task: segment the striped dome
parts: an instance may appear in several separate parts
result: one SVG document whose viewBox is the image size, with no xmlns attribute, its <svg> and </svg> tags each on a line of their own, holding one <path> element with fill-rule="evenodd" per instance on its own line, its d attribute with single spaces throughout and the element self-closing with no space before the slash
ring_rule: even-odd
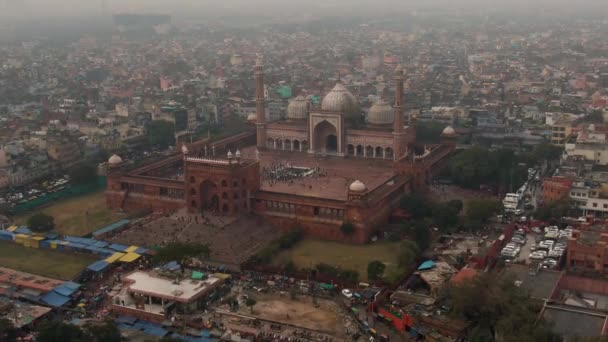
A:
<svg viewBox="0 0 608 342">
<path fill-rule="evenodd" d="M 321 109 L 325 111 L 339 112 L 343 113 L 347 117 L 354 118 L 360 116 L 360 109 L 359 104 L 355 96 L 339 81 L 334 87 L 323 99 L 321 105 Z"/>
<path fill-rule="evenodd" d="M 381 99 L 375 103 L 371 106 L 368 112 L 368 123 L 373 124 L 377 124 L 381 125 L 388 124 L 392 124 L 394 119 L 394 111 L 391 105 L 383 100 Z"/>
<path fill-rule="evenodd" d="M 308 118 L 309 105 L 309 101 L 305 97 L 301 95 L 290 101 L 287 110 L 287 117 L 290 119 L 304 119 Z"/>
</svg>

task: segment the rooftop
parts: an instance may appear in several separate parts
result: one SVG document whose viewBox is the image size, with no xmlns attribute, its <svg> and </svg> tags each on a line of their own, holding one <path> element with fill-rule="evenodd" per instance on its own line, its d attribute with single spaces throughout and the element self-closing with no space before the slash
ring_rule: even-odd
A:
<svg viewBox="0 0 608 342">
<path fill-rule="evenodd" d="M 380 187 L 394 177 L 391 160 L 373 159 L 351 159 L 335 156 L 312 156 L 306 153 L 286 151 L 265 151 L 259 153 L 261 168 L 272 168 L 280 164 L 284 165 L 288 164 L 295 167 L 319 168 L 318 176 L 310 177 L 302 177 L 283 182 L 272 182 L 265 180 L 261 182 L 261 191 L 282 193 L 292 195 L 321 198 L 342 201 L 346 201 L 348 197 L 348 190 L 351 183 L 358 179 L 366 185 L 368 191 L 371 192 Z M 255 158 L 255 147 L 251 147 L 242 150 L 244 158 Z"/>
<path fill-rule="evenodd" d="M 518 286 L 528 291 L 531 297 L 537 299 L 550 299 L 553 292 L 556 287 L 561 276 L 561 272 L 546 270 L 541 270 L 535 273 L 530 271 L 530 267 L 526 265 L 510 264 L 506 270 L 507 274 L 513 275 L 518 283 Z"/>
<path fill-rule="evenodd" d="M 221 280 L 212 276 L 204 280 L 197 280 L 185 279 L 177 283 L 170 279 L 160 277 L 147 272 L 136 271 L 123 278 L 127 282 L 131 282 L 128 286 L 130 292 L 138 293 L 182 302 L 189 302 L 203 295 L 219 284 Z"/>
<path fill-rule="evenodd" d="M 563 305 L 547 305 L 543 312 L 543 318 L 554 323 L 553 329 L 564 337 L 566 341 L 571 341 L 578 336 L 597 336 L 602 335 L 607 317 L 605 313 L 600 313 L 596 311 L 570 307 Z"/>
</svg>

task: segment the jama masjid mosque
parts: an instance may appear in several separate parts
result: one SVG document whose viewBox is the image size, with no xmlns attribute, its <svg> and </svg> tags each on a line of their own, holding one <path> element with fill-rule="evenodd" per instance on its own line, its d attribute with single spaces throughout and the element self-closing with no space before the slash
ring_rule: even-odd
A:
<svg viewBox="0 0 608 342">
<path fill-rule="evenodd" d="M 181 146 L 180 150 L 162 160 L 135 168 L 114 154 L 108 162 L 108 184 L 106 196 L 108 206 L 115 209 L 151 209 L 155 211 L 169 212 L 187 207 L 189 211 L 231 216 L 254 215 L 285 230 L 300 227 L 309 235 L 327 239 L 364 243 L 387 223 L 402 196 L 412 191 L 423 191 L 454 147 L 456 134 L 452 127 L 445 127 L 442 144 L 422 146 L 416 144 L 414 117 L 404 121 L 403 91 L 404 73 L 400 66 L 394 71 L 395 93 L 393 106 L 381 99 L 369 109 L 366 123 L 362 122 L 362 111 L 356 97 L 339 81 L 322 99 L 320 106 L 315 107 L 302 95 L 290 101 L 285 120 L 266 122 L 264 95 L 264 70 L 262 58 L 258 56 L 254 69 L 256 84 L 256 114 L 247 118 L 256 129 L 217 141 L 204 140 Z M 351 224 L 355 232 L 346 236 L 340 228 L 345 224 Z"/>
</svg>

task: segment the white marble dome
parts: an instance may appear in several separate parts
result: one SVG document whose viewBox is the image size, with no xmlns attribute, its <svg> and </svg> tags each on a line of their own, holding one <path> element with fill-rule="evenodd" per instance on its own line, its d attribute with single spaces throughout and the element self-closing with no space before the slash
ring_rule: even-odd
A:
<svg viewBox="0 0 608 342">
<path fill-rule="evenodd" d="M 255 113 L 250 113 L 247 117 L 247 121 L 252 122 L 252 121 L 256 121 L 257 119 L 257 117 Z"/>
<path fill-rule="evenodd" d="M 184 154 L 188 154 L 189 153 L 188 146 L 187 148 L 186 144 L 183 144 L 181 148 L 181 152 Z"/>
<path fill-rule="evenodd" d="M 442 136 L 455 136 L 456 134 L 456 132 L 452 126 L 446 126 L 442 132 Z"/>
<path fill-rule="evenodd" d="M 365 192 L 367 189 L 364 183 L 359 180 L 356 180 L 350 185 L 349 190 L 353 192 Z"/>
<path fill-rule="evenodd" d="M 121 163 L 122 163 L 122 158 L 116 154 L 113 154 L 108 160 L 108 164 L 113 165 L 117 165 Z"/>
<path fill-rule="evenodd" d="M 373 124 L 377 124 L 381 125 L 388 124 L 392 124 L 394 119 L 394 111 L 392 106 L 388 103 L 381 99 L 375 103 L 371 106 L 368 112 L 368 123 Z"/>
<path fill-rule="evenodd" d="M 287 117 L 290 119 L 304 119 L 308 118 L 309 106 L 309 101 L 305 97 L 300 95 L 290 101 L 287 110 Z"/>
<path fill-rule="evenodd" d="M 354 118 L 360 116 L 360 109 L 359 104 L 355 96 L 339 81 L 324 97 L 321 103 L 321 110 L 326 111 L 339 112 L 343 113 L 347 117 Z"/>
</svg>

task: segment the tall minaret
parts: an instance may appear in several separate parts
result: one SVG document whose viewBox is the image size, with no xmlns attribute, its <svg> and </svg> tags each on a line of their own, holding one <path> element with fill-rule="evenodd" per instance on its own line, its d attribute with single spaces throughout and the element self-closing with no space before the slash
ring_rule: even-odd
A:
<svg viewBox="0 0 608 342">
<path fill-rule="evenodd" d="M 404 145 L 404 138 L 403 109 L 403 105 L 402 101 L 403 97 L 403 82 L 404 78 L 402 66 L 399 64 L 395 70 L 395 74 L 394 79 L 396 83 L 395 100 L 394 106 L 395 114 L 394 118 L 393 135 L 394 139 L 393 144 L 394 156 L 394 160 L 398 160 L 405 154 Z"/>
<path fill-rule="evenodd" d="M 263 59 L 262 55 L 257 55 L 256 62 L 254 72 L 256 80 L 256 128 L 257 144 L 256 144 L 258 148 L 264 148 L 266 140 L 266 120 L 264 97 L 264 82 Z"/>
</svg>

